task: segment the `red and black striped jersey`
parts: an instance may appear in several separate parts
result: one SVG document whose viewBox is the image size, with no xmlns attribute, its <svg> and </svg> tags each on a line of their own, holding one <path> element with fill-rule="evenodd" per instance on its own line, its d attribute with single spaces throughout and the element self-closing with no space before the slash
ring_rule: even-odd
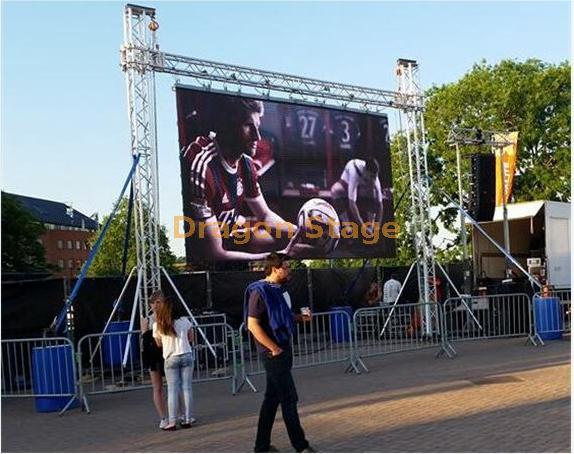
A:
<svg viewBox="0 0 574 454">
<path fill-rule="evenodd" d="M 225 161 L 215 140 L 204 137 L 198 137 L 183 151 L 183 161 L 187 171 L 188 179 L 188 199 L 191 206 L 190 212 L 194 220 L 202 220 L 215 215 L 218 221 L 227 223 L 231 225 L 237 221 L 242 204 L 247 199 L 257 198 L 261 193 L 258 181 L 257 166 L 251 157 L 243 154 L 234 169 Z"/>
</svg>

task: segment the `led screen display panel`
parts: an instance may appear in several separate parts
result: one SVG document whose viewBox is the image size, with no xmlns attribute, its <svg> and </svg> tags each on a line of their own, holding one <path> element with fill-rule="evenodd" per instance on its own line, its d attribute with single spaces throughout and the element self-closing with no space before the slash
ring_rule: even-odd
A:
<svg viewBox="0 0 574 454">
<path fill-rule="evenodd" d="M 388 119 L 386 115 L 365 113 L 194 89 L 176 85 L 176 91 L 184 221 L 177 233 L 185 236 L 187 262 L 193 264 L 227 261 L 259 260 L 271 251 L 283 251 L 295 258 L 348 258 L 393 257 L 395 253 L 395 240 L 401 229 L 394 222 Z"/>
</svg>

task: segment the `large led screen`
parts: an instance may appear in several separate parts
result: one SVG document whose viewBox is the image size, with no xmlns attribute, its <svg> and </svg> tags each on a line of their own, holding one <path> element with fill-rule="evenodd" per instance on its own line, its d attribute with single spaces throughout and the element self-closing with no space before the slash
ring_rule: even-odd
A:
<svg viewBox="0 0 574 454">
<path fill-rule="evenodd" d="M 270 251 L 283 251 L 295 258 L 324 258 L 391 257 L 395 255 L 395 242 L 399 229 L 394 220 L 391 185 L 388 120 L 386 116 L 204 91 L 176 86 L 184 221 L 179 235 L 185 234 L 187 262 L 194 264 L 213 262 L 262 259 Z"/>
</svg>

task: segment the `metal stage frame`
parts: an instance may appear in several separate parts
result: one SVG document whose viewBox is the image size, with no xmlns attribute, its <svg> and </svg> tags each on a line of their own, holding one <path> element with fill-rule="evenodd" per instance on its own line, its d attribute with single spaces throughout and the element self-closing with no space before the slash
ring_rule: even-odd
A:
<svg viewBox="0 0 574 454">
<path fill-rule="evenodd" d="M 158 235 L 159 228 L 158 171 L 155 93 L 155 73 L 164 73 L 187 77 L 200 88 L 270 98 L 276 97 L 307 104 L 376 113 L 388 108 L 397 109 L 406 119 L 405 130 L 411 187 L 412 223 L 415 239 L 419 293 L 424 303 L 436 303 L 435 280 L 435 258 L 432 240 L 432 220 L 430 216 L 430 192 L 427 162 L 427 145 L 423 114 L 424 110 L 424 97 L 419 81 L 419 67 L 415 60 L 399 59 L 396 68 L 398 91 L 382 90 L 338 83 L 192 58 L 160 51 L 157 39 L 158 25 L 155 8 L 127 4 L 124 10 L 124 41 L 121 51 L 121 66 L 126 78 L 132 156 L 141 155 L 134 180 L 136 245 L 138 274 L 141 274 L 139 297 L 140 314 L 144 313 L 144 303 L 151 293 L 161 287 L 161 271 Z M 432 332 L 431 320 L 433 316 L 428 310 L 424 315 L 426 335 Z"/>
<path fill-rule="evenodd" d="M 495 149 L 495 155 L 499 162 L 500 167 L 499 170 L 501 175 L 505 175 L 502 166 L 502 155 L 504 146 L 513 145 L 512 141 L 502 139 L 497 137 L 505 137 L 510 131 L 496 131 L 484 130 L 475 128 L 454 127 L 451 128 L 447 141 L 450 145 L 455 147 L 457 159 L 458 202 L 461 207 L 464 206 L 463 201 L 461 159 L 460 146 L 490 147 Z M 506 200 L 507 196 L 505 192 L 506 186 L 506 181 L 501 185 L 502 189 L 502 199 L 504 230 L 504 247 L 506 252 L 510 254 L 510 241 Z M 463 247 L 463 261 L 467 264 L 469 259 L 465 221 L 464 220 L 465 215 L 460 214 L 460 228 Z M 507 278 L 510 277 L 509 270 L 509 262 L 506 258 L 506 267 L 505 274 Z"/>
</svg>

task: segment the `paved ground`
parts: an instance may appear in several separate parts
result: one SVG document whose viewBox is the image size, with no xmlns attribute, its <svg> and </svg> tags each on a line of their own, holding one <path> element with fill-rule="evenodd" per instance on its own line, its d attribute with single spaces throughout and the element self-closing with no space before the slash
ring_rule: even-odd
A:
<svg viewBox="0 0 574 454">
<path fill-rule="evenodd" d="M 297 370 L 295 376 L 300 396 L 300 414 L 309 439 L 316 448 L 324 452 L 570 452 L 570 341 L 549 342 L 544 348 L 525 347 L 523 339 L 460 343 L 456 345 L 459 355 L 456 359 L 435 359 L 432 350 L 390 355 L 365 360 L 371 372 L 359 376 L 343 373 L 344 364 Z M 231 396 L 227 382 L 198 385 L 194 388 L 199 425 L 191 429 L 165 433 L 157 429 L 149 390 L 94 397 L 90 399 L 92 413 L 88 415 L 75 408 L 60 418 L 54 414 L 34 413 L 32 400 L 2 399 L 2 452 L 248 452 L 252 450 L 258 409 L 263 395 L 244 389 L 238 396 Z M 274 432 L 274 444 L 282 451 L 291 451 L 279 413 Z M 262 386 L 261 379 L 257 377 L 255 384 Z"/>
</svg>

